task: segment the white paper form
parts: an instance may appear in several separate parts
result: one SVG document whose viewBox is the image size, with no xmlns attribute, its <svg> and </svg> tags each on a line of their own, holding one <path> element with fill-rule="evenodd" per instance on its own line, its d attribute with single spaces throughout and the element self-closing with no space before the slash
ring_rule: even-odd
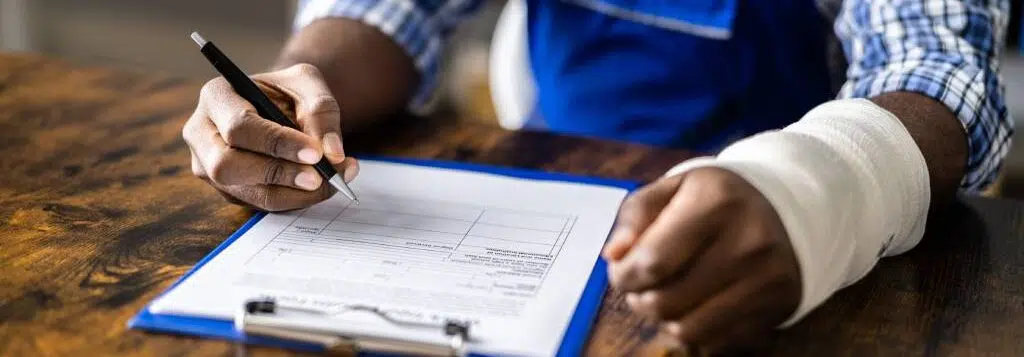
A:
<svg viewBox="0 0 1024 357">
<path fill-rule="evenodd" d="M 361 204 L 352 204 L 340 195 L 302 211 L 267 215 L 201 269 L 151 305 L 154 313 L 201 316 L 230 320 L 246 298 L 273 296 L 283 305 L 329 310 L 348 304 L 369 305 L 416 320 L 466 319 L 473 322 L 471 348 L 474 352 L 537 356 L 554 355 L 625 194 L 625 189 L 562 182 L 519 179 L 496 175 L 362 160 L 361 174 L 350 186 L 360 197 Z M 347 324 L 374 333 L 413 339 L 444 341 L 440 332 L 399 328 L 364 313 L 347 313 L 332 317 L 329 322 L 313 321 L 309 324 Z"/>
</svg>

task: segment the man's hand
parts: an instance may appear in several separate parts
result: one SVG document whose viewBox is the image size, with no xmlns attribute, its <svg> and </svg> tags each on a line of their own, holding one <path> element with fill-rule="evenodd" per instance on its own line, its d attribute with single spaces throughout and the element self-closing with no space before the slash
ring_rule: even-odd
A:
<svg viewBox="0 0 1024 357">
<path fill-rule="evenodd" d="M 614 230 L 603 254 L 610 263 L 609 273 L 612 286 L 627 294 L 627 302 L 637 313 L 660 321 L 665 332 L 688 346 L 721 351 L 747 343 L 776 327 L 795 311 L 801 298 L 801 278 L 799 267 L 785 230 L 773 207 L 757 190 L 740 177 L 728 171 L 712 168 L 700 168 L 681 175 L 664 178 L 643 188 L 628 198 L 622 207 Z"/>
<path fill-rule="evenodd" d="M 334 193 L 312 166 L 324 156 L 333 164 L 338 172 L 343 172 L 346 181 L 351 181 L 358 173 L 358 163 L 352 158 L 345 158 L 341 140 L 340 108 L 315 66 L 300 64 L 279 71 L 256 75 L 251 77 L 271 99 L 297 124 L 301 131 L 282 126 L 259 116 L 255 108 L 237 94 L 223 78 L 219 77 L 210 81 L 202 88 L 197 109 L 184 125 L 183 136 L 191 151 L 193 173 L 215 187 L 230 201 L 269 211 L 280 211 L 305 207 L 328 198 Z"/>
</svg>

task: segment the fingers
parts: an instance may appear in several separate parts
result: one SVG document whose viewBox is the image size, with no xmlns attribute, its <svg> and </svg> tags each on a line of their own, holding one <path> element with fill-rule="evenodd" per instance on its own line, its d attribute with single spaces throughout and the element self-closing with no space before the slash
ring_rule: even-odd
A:
<svg viewBox="0 0 1024 357">
<path fill-rule="evenodd" d="M 193 174 L 212 184 L 226 200 L 234 204 L 246 205 L 266 211 L 284 211 L 307 207 L 327 199 L 333 195 L 333 191 L 326 185 L 320 185 L 317 189 L 310 191 L 302 190 L 284 186 L 260 184 L 240 185 L 222 185 L 215 182 L 206 171 L 194 148 L 191 157 Z M 353 171 L 358 172 L 357 163 Z"/>
<path fill-rule="evenodd" d="M 226 148 L 222 151 L 211 153 L 204 162 L 204 166 L 210 167 L 208 174 L 209 178 L 218 185 L 226 186 L 263 184 L 293 187 L 309 191 L 319 188 L 323 181 L 321 177 L 311 166 L 292 163 L 281 159 L 272 158 L 230 148 Z"/>
<path fill-rule="evenodd" d="M 771 327 L 773 322 L 780 321 L 784 316 L 776 316 L 778 310 L 773 308 L 783 299 L 782 294 L 772 293 L 779 290 L 755 280 L 747 280 L 733 285 L 723 292 L 711 298 L 694 311 L 679 319 L 665 324 L 665 329 L 671 336 L 685 343 L 718 348 L 722 343 L 738 337 L 729 335 L 736 329 L 745 330 L 744 325 L 750 323 L 756 324 L 751 329 Z M 742 331 L 744 335 L 751 334 L 747 331 Z"/>
<path fill-rule="evenodd" d="M 263 184 L 288 186 L 309 191 L 319 188 L 323 182 L 312 166 L 298 164 L 284 160 L 265 156 L 230 147 L 221 139 L 213 124 L 205 120 L 199 120 L 188 125 L 188 130 L 195 131 L 186 135 L 196 161 L 193 165 L 194 172 L 197 168 L 216 185 L 225 186 Z"/>
<path fill-rule="evenodd" d="M 655 289 L 627 294 L 627 300 L 633 310 L 640 314 L 659 320 L 676 319 L 697 307 L 711 297 L 734 283 L 745 268 L 736 262 L 729 259 L 733 246 L 727 242 L 720 242 L 710 247 L 694 261 L 693 268 L 681 275 L 675 277 L 669 282 Z"/>
<path fill-rule="evenodd" d="M 642 188 L 629 196 L 622 205 L 615 223 L 615 227 L 606 246 L 603 251 L 603 256 L 610 261 L 616 261 L 622 258 L 629 250 L 638 237 L 658 215 L 669 201 L 683 179 L 678 175 L 672 177 L 659 180 Z"/>
<path fill-rule="evenodd" d="M 714 236 L 718 235 L 721 226 L 729 216 L 729 212 L 733 207 L 732 201 L 734 197 L 728 182 L 721 177 L 726 172 L 718 169 L 697 169 L 685 175 L 678 191 L 643 233 L 625 257 L 609 267 L 610 278 L 618 289 L 627 292 L 649 289 L 674 275 L 684 273 L 680 270 L 691 263 L 692 258 L 698 254 Z"/>
<path fill-rule="evenodd" d="M 635 216 L 622 215 L 629 222 L 649 222 L 639 237 L 615 238 L 630 241 L 620 259 L 609 263 L 609 277 L 616 288 L 627 293 L 627 302 L 636 313 L 659 320 L 669 320 L 664 329 L 686 345 L 706 347 L 713 352 L 745 344 L 751 337 L 776 326 L 794 311 L 799 304 L 801 293 L 800 271 L 782 223 L 768 200 L 739 176 L 720 169 L 704 168 L 686 173 L 675 191 L 658 197 L 671 196 L 667 203 L 658 202 L 649 206 L 663 205 L 653 219 L 644 216 L 646 206 L 629 206 L 630 211 L 642 213 Z M 642 201 L 655 202 L 651 196 Z M 652 185 L 651 192 L 659 188 Z"/>
<path fill-rule="evenodd" d="M 336 171 L 342 173 L 343 180 L 346 182 L 350 182 L 354 180 L 357 176 L 360 170 L 360 167 L 358 162 L 355 158 L 351 157 L 347 157 L 339 164 L 334 164 Z"/>
<path fill-rule="evenodd" d="M 229 146 L 259 153 L 300 163 L 313 164 L 320 160 L 321 153 L 320 146 L 317 141 L 297 130 L 283 126 L 260 117 L 253 106 L 235 93 L 225 79 L 219 77 L 205 84 L 202 91 L 201 109 L 214 124 L 221 137 Z"/>
<path fill-rule="evenodd" d="M 272 212 L 285 211 L 308 207 L 331 197 L 335 192 L 327 184 L 313 191 L 306 191 L 283 186 L 265 185 L 248 185 L 244 186 L 231 186 L 221 187 L 222 192 L 229 196 L 253 206 L 259 209 Z"/>
<path fill-rule="evenodd" d="M 277 89 L 288 95 L 295 103 L 296 121 L 304 133 L 310 136 L 319 143 L 325 155 L 332 164 L 340 164 L 344 159 L 344 151 L 341 138 L 341 122 L 339 105 L 316 67 L 308 64 L 299 64 L 280 71 L 253 76 L 254 78 L 272 84 Z"/>
<path fill-rule="evenodd" d="M 250 206 L 257 209 L 274 212 L 292 210 L 307 207 L 330 198 L 333 194 L 328 185 L 321 185 L 319 189 L 311 191 L 299 190 L 283 186 L 265 185 L 261 184 L 241 186 L 224 186 L 213 183 L 213 185 L 224 198 L 230 203 Z M 213 182 L 205 172 L 198 158 L 192 154 L 194 174 L 208 182 Z"/>
<path fill-rule="evenodd" d="M 223 78 L 211 80 L 203 87 L 197 109 L 183 129 L 183 135 L 192 153 L 192 172 L 219 190 L 227 198 L 263 209 L 274 211 L 305 207 L 330 197 L 333 192 L 311 165 L 326 157 L 343 176 L 346 181 L 352 181 L 359 171 L 358 161 L 345 158 L 340 135 L 340 109 L 316 68 L 309 65 L 297 65 L 285 70 L 254 76 L 257 83 L 284 112 L 294 115 L 298 130 L 279 125 L 259 116 L 255 108 L 237 94 Z"/>
</svg>

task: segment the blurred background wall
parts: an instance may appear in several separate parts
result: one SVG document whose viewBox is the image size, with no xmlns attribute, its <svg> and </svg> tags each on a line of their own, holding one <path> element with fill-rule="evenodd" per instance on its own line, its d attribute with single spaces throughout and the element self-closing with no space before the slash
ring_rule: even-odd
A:
<svg viewBox="0 0 1024 357">
<path fill-rule="evenodd" d="M 254 73 L 268 68 L 291 30 L 291 21 L 296 5 L 296 0 L 142 0 L 0 0 L 0 51 L 40 52 L 80 63 L 170 73 L 204 80 L 214 75 L 187 35 L 194 30 L 200 31 L 231 55 L 245 69 Z M 453 110 L 462 120 L 495 124 L 487 87 L 487 51 L 494 22 L 505 0 L 490 0 L 478 17 L 460 27 L 450 42 L 443 93 L 440 99 L 441 109 Z M 1008 158 L 1001 190 L 1004 196 L 1024 198 L 1024 124 L 1024 59 L 1018 46 L 1020 30 L 1021 0 L 1013 0 L 1014 15 L 1007 40 L 1011 45 L 1004 58 L 1003 76 L 1006 81 L 1010 110 L 1020 129 L 1015 137 L 1016 145 Z"/>
<path fill-rule="evenodd" d="M 0 0 L 0 50 L 41 52 L 81 63 L 159 71 L 197 78 L 208 78 L 214 75 L 208 63 L 196 53 L 195 44 L 187 37 L 192 30 L 199 31 L 227 52 L 245 70 L 254 73 L 267 69 L 273 62 L 280 48 L 292 29 L 291 21 L 295 11 L 297 0 L 161 0 Z M 490 39 L 491 29 L 504 1 L 492 0 L 482 9 L 481 14 L 462 26 L 454 36 L 448 49 L 445 90 L 440 104 L 456 111 L 468 120 L 487 121 L 493 117 L 488 96 L 479 89 L 486 90 L 486 45 Z"/>
</svg>

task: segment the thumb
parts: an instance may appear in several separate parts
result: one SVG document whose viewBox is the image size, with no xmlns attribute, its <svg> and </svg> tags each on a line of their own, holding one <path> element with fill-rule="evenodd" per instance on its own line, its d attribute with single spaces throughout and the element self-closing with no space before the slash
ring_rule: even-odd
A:
<svg viewBox="0 0 1024 357">
<path fill-rule="evenodd" d="M 629 196 L 621 207 L 609 240 L 602 254 L 608 261 L 617 261 L 627 254 L 641 235 L 670 201 L 681 184 L 684 175 L 677 175 L 660 179 L 643 187 Z"/>
</svg>

